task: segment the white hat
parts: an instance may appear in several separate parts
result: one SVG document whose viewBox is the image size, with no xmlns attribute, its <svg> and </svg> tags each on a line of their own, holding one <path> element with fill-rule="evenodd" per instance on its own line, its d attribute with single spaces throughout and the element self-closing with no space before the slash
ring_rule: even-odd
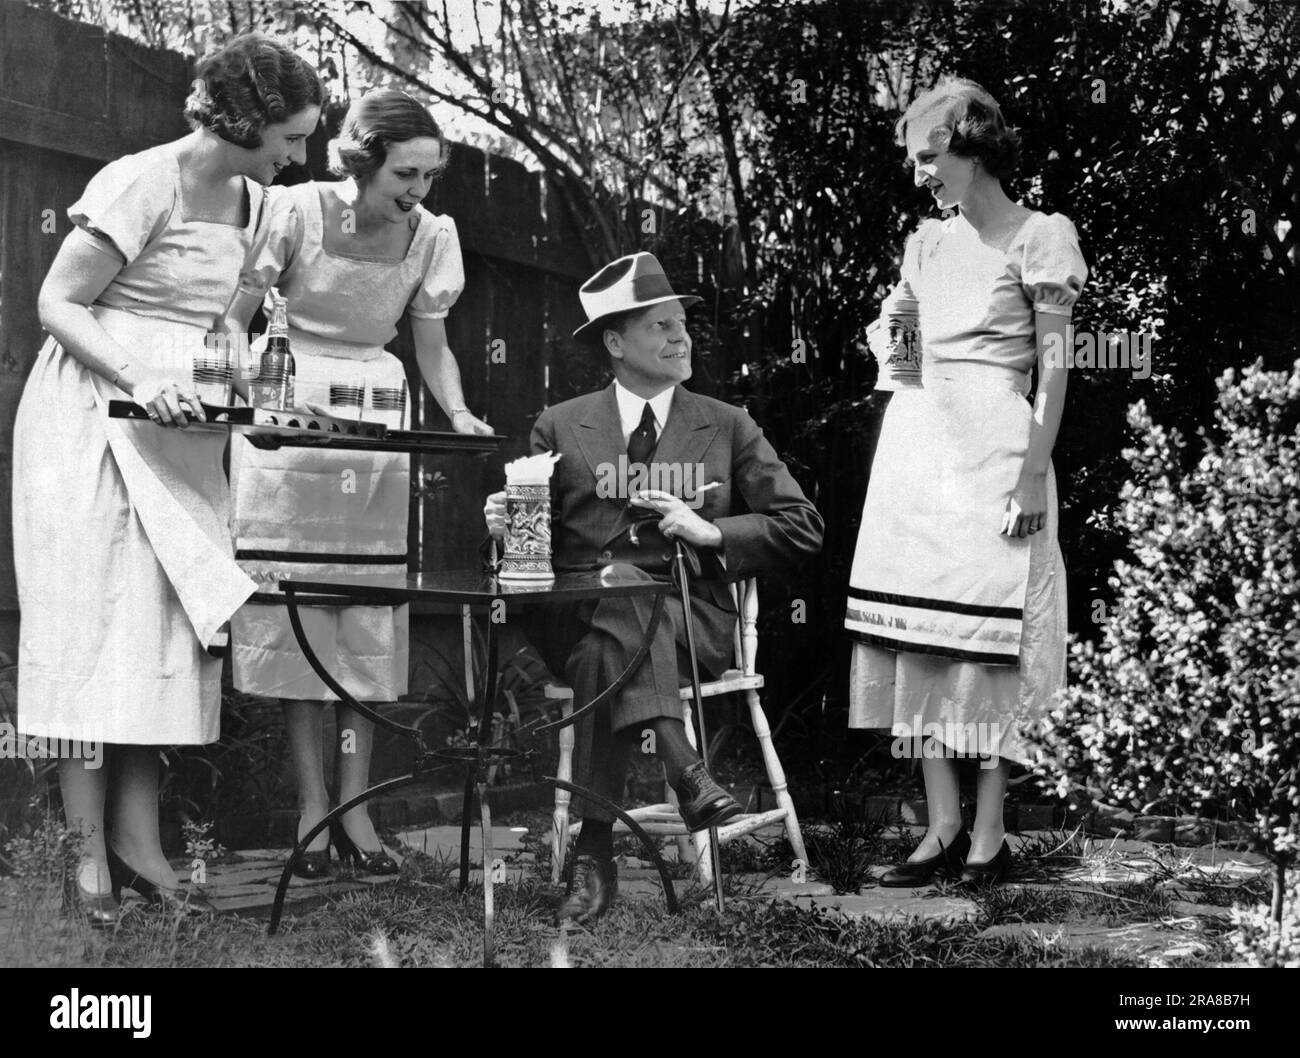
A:
<svg viewBox="0 0 1300 1058">
<path fill-rule="evenodd" d="M 580 299 L 589 321 L 574 331 L 574 338 L 586 337 L 597 331 L 609 316 L 632 310 L 642 309 L 677 299 L 686 307 L 703 300 L 695 295 L 678 295 L 673 292 L 665 272 L 655 256 L 647 252 L 638 252 L 618 259 L 608 264 L 583 284 L 579 292 Z"/>
</svg>

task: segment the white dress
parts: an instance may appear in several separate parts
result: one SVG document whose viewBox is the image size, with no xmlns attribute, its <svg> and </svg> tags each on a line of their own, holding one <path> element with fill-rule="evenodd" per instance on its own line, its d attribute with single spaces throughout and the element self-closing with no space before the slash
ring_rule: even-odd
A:
<svg viewBox="0 0 1300 1058">
<path fill-rule="evenodd" d="M 1001 520 L 1027 451 L 1032 410 L 1026 398 L 1036 357 L 1035 311 L 1069 316 L 1088 273 L 1069 219 L 1035 212 L 1004 242 L 991 245 L 962 218 L 926 221 L 908 241 L 897 296 L 919 300 L 923 388 L 895 392 L 887 408 L 869 482 L 851 576 L 846 626 L 855 641 L 850 678 L 850 727 L 890 729 L 896 737 L 933 737 L 958 753 L 988 753 L 1019 762 L 1030 759 L 1023 732 L 1049 709 L 1066 679 L 1066 576 L 1057 540 L 1057 507 L 1054 474 L 1048 473 L 1048 511 L 1044 530 L 1021 540 L 999 535 Z"/>
<path fill-rule="evenodd" d="M 297 399 L 328 406 L 330 381 L 366 382 L 368 386 L 400 387 L 406 376 L 403 364 L 383 347 L 394 339 L 402 314 L 431 319 L 445 318 L 464 286 L 463 266 L 454 221 L 417 207 L 411 217 L 418 224 L 405 257 L 396 260 L 328 251 L 323 246 L 323 214 L 319 184 L 271 189 L 266 248 L 244 276 L 243 289 L 258 293 L 275 284 L 287 301 L 290 345 L 295 361 Z M 410 501 L 409 456 L 399 453 L 323 452 L 300 449 L 259 450 L 237 436 L 232 443 L 232 487 L 235 499 L 234 534 L 238 561 L 269 593 L 281 577 L 401 571 L 407 567 L 407 531 Z M 393 701 L 408 690 L 408 607 L 302 607 L 300 611 L 308 640 L 328 671 L 359 701 Z M 256 602 L 243 606 L 232 624 L 234 683 L 238 689 L 263 696 L 322 701 L 337 699 L 312 671 L 298 647 L 283 606 Z"/>
<path fill-rule="evenodd" d="M 151 423 L 107 419 L 106 401 L 128 395 L 92 372 L 50 338 L 40 351 L 27 381 L 15 420 L 13 488 L 15 566 L 21 615 L 18 696 L 18 726 L 27 735 L 128 744 L 207 744 L 219 738 L 221 661 L 210 657 L 204 647 L 256 587 L 233 561 L 228 521 L 228 489 L 222 465 L 226 431 L 163 429 Z M 78 226 L 68 238 L 78 239 L 127 261 L 91 309 L 99 323 L 141 363 L 176 368 L 224 314 L 232 298 L 262 210 L 263 188 L 247 180 L 250 222 L 242 227 L 183 218 L 178 160 L 170 144 L 115 160 L 94 176 L 68 215 Z"/>
</svg>

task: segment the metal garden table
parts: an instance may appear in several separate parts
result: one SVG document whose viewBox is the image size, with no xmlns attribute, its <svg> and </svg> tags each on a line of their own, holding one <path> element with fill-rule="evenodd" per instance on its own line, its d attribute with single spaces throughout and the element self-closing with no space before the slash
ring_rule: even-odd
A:
<svg viewBox="0 0 1300 1058">
<path fill-rule="evenodd" d="M 484 965 L 491 965 L 494 958 L 491 822 L 487 771 L 494 763 L 520 754 L 517 749 L 490 744 L 490 731 L 498 694 L 498 623 L 526 606 L 572 602 L 601 597 L 655 597 L 643 642 L 623 672 L 594 699 L 560 720 L 518 729 L 534 734 L 570 725 L 617 693 L 642 664 L 662 615 L 669 582 L 629 578 L 611 569 L 597 571 L 559 574 L 552 581 L 515 583 L 478 571 L 401 574 L 315 576 L 278 582 L 293 630 L 308 664 L 341 701 L 382 726 L 411 739 L 415 755 L 410 774 L 381 782 L 334 809 L 297 842 L 278 884 L 268 932 L 276 933 L 293 867 L 314 838 L 342 814 L 379 794 L 420 781 L 435 769 L 459 762 L 466 769 L 461 827 L 459 889 L 463 892 L 469 885 L 469 853 L 474 793 L 478 793 L 482 831 L 485 923 Z M 486 612 L 486 674 L 473 687 L 477 719 L 477 740 L 469 747 L 429 747 L 420 729 L 395 722 L 354 699 L 323 665 L 306 636 L 298 609 L 303 605 L 336 605 L 395 606 L 413 602 L 455 604 L 467 615 Z M 677 911 L 676 894 L 655 841 L 619 806 L 592 791 L 552 776 L 546 780 L 615 813 L 643 843 L 659 872 L 669 910 Z"/>
</svg>

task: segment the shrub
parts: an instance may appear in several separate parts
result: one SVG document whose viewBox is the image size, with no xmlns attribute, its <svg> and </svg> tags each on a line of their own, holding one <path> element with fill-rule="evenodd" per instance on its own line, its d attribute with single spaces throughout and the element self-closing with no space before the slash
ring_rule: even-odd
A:
<svg viewBox="0 0 1300 1058">
<path fill-rule="evenodd" d="M 1041 742 L 1048 754 L 1039 771 L 1054 775 L 1059 794 L 1084 792 L 1093 799 L 1120 801 L 1137 810 L 1227 812 L 1250 828 L 1252 845 L 1270 856 L 1276 867 L 1272 918 L 1280 924 L 1285 870 L 1296 854 L 1300 780 L 1300 589 L 1296 564 L 1300 517 L 1300 368 L 1298 361 L 1289 373 L 1265 371 L 1258 363 L 1237 378 L 1231 369 L 1220 378 L 1213 427 L 1201 430 L 1201 456 L 1184 471 L 1187 446 L 1180 433 L 1154 424 L 1143 403 L 1132 406 L 1129 418 L 1140 444 L 1124 452 L 1134 471 L 1111 518 L 1128 536 L 1132 559 L 1116 563 L 1111 581 L 1115 602 L 1101 618 L 1101 643 L 1076 641 L 1072 646 L 1073 685 L 1045 726 Z"/>
</svg>

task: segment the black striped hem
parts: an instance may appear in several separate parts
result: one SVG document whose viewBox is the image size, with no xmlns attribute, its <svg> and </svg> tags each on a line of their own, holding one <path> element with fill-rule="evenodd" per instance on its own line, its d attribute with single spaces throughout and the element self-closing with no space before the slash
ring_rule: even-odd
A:
<svg viewBox="0 0 1300 1058">
<path fill-rule="evenodd" d="M 875 602 L 899 606 L 920 608 L 971 616 L 1021 620 L 1023 616 L 1023 608 L 1000 607 L 961 603 L 945 600 L 882 592 L 850 587 L 847 594 L 851 597 L 870 602 Z"/>
<path fill-rule="evenodd" d="M 347 553 L 324 553 L 263 550 L 237 550 L 235 554 L 236 560 L 281 562 L 292 563 L 370 565 L 407 565 L 409 557 L 405 554 L 372 555 Z"/>
<path fill-rule="evenodd" d="M 939 656 L 959 660 L 987 664 L 1017 666 L 1019 659 L 1018 653 L 1013 655 L 1002 653 L 971 651 L 933 645 L 912 643 L 851 629 L 848 634 L 855 640 L 894 651 Z"/>
<path fill-rule="evenodd" d="M 397 608 L 392 604 L 384 604 L 360 602 L 348 597 L 340 596 L 295 594 L 295 602 L 301 608 L 311 607 L 337 609 L 364 607 L 389 610 Z M 281 608 L 286 607 L 286 597 L 283 593 L 259 591 L 253 594 L 246 600 L 246 604 L 275 606 Z"/>
</svg>

